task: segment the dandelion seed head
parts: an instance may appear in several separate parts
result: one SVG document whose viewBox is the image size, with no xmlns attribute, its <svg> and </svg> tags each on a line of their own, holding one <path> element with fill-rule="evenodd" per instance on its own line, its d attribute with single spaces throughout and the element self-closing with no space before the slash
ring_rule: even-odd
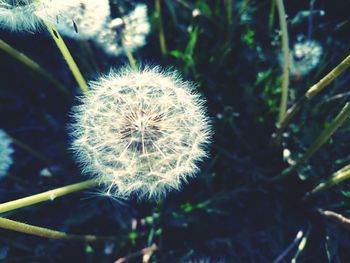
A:
<svg viewBox="0 0 350 263">
<path fill-rule="evenodd" d="M 66 8 L 65 12 L 58 17 L 56 26 L 60 33 L 74 39 L 83 40 L 89 39 L 94 37 L 104 27 L 106 22 L 110 16 L 110 8 L 108 0 L 73 0 L 69 2 L 69 8 Z"/>
<path fill-rule="evenodd" d="M 291 49 L 289 59 L 290 69 L 291 75 L 296 76 L 305 76 L 319 64 L 321 57 L 323 53 L 323 49 L 321 45 L 317 41 L 311 40 L 302 40 L 295 43 L 292 50 Z"/>
<path fill-rule="evenodd" d="M 19 1 L 13 0 L 0 0 L 0 28 L 7 29 L 11 31 L 20 31 L 24 30 L 29 31 L 37 31 L 41 24 L 41 20 L 35 13 L 38 8 L 40 4 L 29 0 L 23 0 Z"/>
<path fill-rule="evenodd" d="M 55 24 L 59 30 L 63 34 L 70 37 L 80 39 L 86 39 L 95 35 L 104 25 L 110 14 L 109 4 L 108 0 L 38 0 L 0 0 L 0 27 L 14 31 L 30 31 L 34 32 L 40 30 L 43 26 L 43 21 Z M 77 27 L 78 32 L 75 31 Z"/>
<path fill-rule="evenodd" d="M 13 155 L 14 150 L 12 146 L 12 141 L 11 139 L 3 129 L 0 129 L 0 177 L 5 176 L 13 162 L 12 153 Z"/>
<path fill-rule="evenodd" d="M 210 126 L 205 112 L 203 99 L 198 95 L 191 83 L 182 81 L 177 73 L 166 71 L 162 71 L 157 67 L 137 71 L 126 68 L 119 71 L 112 71 L 90 85 L 90 94 L 82 98 L 82 104 L 73 108 L 73 116 L 75 120 L 71 127 L 71 133 L 73 137 L 72 149 L 82 167 L 84 172 L 92 175 L 102 184 L 106 186 L 105 192 L 122 198 L 126 198 L 133 194 L 139 198 L 153 198 L 158 199 L 171 190 L 179 190 L 182 183 L 186 181 L 198 171 L 197 163 L 206 156 L 206 148 L 210 139 Z"/>
<path fill-rule="evenodd" d="M 132 52 L 146 44 L 146 38 L 150 30 L 150 25 L 148 20 L 147 11 L 147 6 L 144 4 L 138 4 L 133 11 L 132 11 L 127 15 L 121 18 L 117 18 L 110 21 L 104 29 L 100 31 L 95 40 L 96 44 L 100 46 L 106 53 L 113 56 L 117 56 L 128 51 Z"/>
</svg>

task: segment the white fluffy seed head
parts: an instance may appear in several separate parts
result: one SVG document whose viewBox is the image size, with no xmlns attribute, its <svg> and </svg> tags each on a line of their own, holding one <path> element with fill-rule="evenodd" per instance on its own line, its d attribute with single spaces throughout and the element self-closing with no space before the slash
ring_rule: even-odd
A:
<svg viewBox="0 0 350 263">
<path fill-rule="evenodd" d="M 95 35 L 103 27 L 110 15 L 109 0 L 21 0 L 0 0 L 0 27 L 14 31 L 37 31 L 41 29 L 43 25 L 43 21 L 54 23 L 63 34 L 73 38 L 82 39 L 86 39 Z"/>
<path fill-rule="evenodd" d="M 73 116 L 75 120 L 71 127 L 71 134 L 73 138 L 72 149 L 78 161 L 83 167 L 83 171 L 92 175 L 102 184 L 106 186 L 106 192 L 117 197 L 126 198 L 133 194 L 139 198 L 153 198 L 158 199 L 171 190 L 178 190 L 183 182 L 194 176 L 198 169 L 197 163 L 206 156 L 206 147 L 209 142 L 211 131 L 204 107 L 204 101 L 196 92 L 192 83 L 182 81 L 177 73 L 168 71 L 162 71 L 158 67 L 137 71 L 127 68 L 117 71 L 112 70 L 109 74 L 90 84 L 91 89 L 88 95 L 82 98 L 82 104 L 73 108 Z"/>
<path fill-rule="evenodd" d="M 148 19 L 147 10 L 147 6 L 144 4 L 138 4 L 133 11 L 132 11 L 127 15 L 121 18 L 117 18 L 109 22 L 105 28 L 99 32 L 94 40 L 96 44 L 100 46 L 106 53 L 112 56 L 117 56 L 128 51 L 132 52 L 146 44 L 146 38 L 150 30 L 150 25 Z"/>
<path fill-rule="evenodd" d="M 7 173 L 10 167 L 13 163 L 12 155 L 14 151 L 12 147 L 12 141 L 11 139 L 4 130 L 0 129 L 0 177 L 5 176 Z"/>
<path fill-rule="evenodd" d="M 36 15 L 36 11 L 40 7 L 40 3 L 36 2 L 35 3 L 30 0 L 0 0 L 0 28 L 7 29 L 14 31 L 37 31 L 41 24 L 41 19 Z"/>
<path fill-rule="evenodd" d="M 89 39 L 93 37 L 104 28 L 107 21 L 110 17 L 110 8 L 108 0 L 70 0 L 69 5 L 70 7 L 66 9 L 65 13 L 60 15 L 57 20 L 57 28 L 62 34 L 75 39 L 84 40 Z"/>
<path fill-rule="evenodd" d="M 290 69 L 291 75 L 296 76 L 305 76 L 319 64 L 321 57 L 323 53 L 323 49 L 321 45 L 317 41 L 311 40 L 302 40 L 295 43 L 292 50 L 290 52 L 289 59 Z"/>
</svg>

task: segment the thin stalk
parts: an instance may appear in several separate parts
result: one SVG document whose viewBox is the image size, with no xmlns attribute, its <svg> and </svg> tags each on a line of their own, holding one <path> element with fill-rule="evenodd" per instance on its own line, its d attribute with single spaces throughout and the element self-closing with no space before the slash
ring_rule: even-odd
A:
<svg viewBox="0 0 350 263">
<path fill-rule="evenodd" d="M 157 251 L 158 250 L 158 246 L 157 248 L 156 244 L 152 244 L 151 246 L 144 248 L 137 252 L 130 254 L 127 256 L 120 258 L 113 263 L 122 263 L 127 262 L 132 259 L 136 257 L 148 255 L 151 256 L 153 252 Z"/>
<path fill-rule="evenodd" d="M 164 31 L 162 15 L 161 10 L 161 5 L 160 0 L 155 0 L 155 6 L 156 12 L 158 16 L 159 35 L 159 41 L 162 55 L 165 56 L 167 53 L 167 48 Z"/>
<path fill-rule="evenodd" d="M 342 109 L 340 112 L 333 120 L 322 132 L 298 161 L 293 165 L 284 170 L 281 174 L 272 179 L 273 181 L 282 179 L 292 174 L 301 167 L 301 165 L 305 163 L 308 159 L 314 155 L 314 154 L 333 134 L 348 118 L 350 115 L 350 102 L 348 102 Z"/>
<path fill-rule="evenodd" d="M 335 172 L 331 177 L 331 178 L 319 184 L 313 189 L 310 192 L 306 193 L 304 200 L 305 200 L 309 199 L 322 192 L 330 188 L 335 185 L 339 184 L 344 181 L 350 179 L 350 164 Z"/>
<path fill-rule="evenodd" d="M 348 218 L 338 213 L 328 210 L 318 209 L 319 213 L 327 218 L 332 220 L 338 223 L 344 227 L 345 228 L 349 230 L 350 230 L 350 218 Z"/>
<path fill-rule="evenodd" d="M 278 263 L 283 262 L 285 261 L 287 256 L 294 248 L 299 245 L 301 240 L 303 237 L 304 233 L 301 229 L 297 234 L 293 241 L 288 246 L 273 262 L 274 263 Z"/>
<path fill-rule="evenodd" d="M 13 143 L 17 146 L 30 154 L 34 157 L 48 164 L 53 163 L 52 160 L 49 159 L 44 155 L 34 149 L 30 146 L 17 139 L 13 138 L 15 137 L 10 136 Z"/>
<path fill-rule="evenodd" d="M 233 23 L 233 0 L 225 0 L 226 12 L 227 22 L 229 29 L 230 30 Z"/>
<path fill-rule="evenodd" d="M 296 252 L 293 258 L 291 259 L 291 263 L 295 263 L 299 262 L 298 259 L 301 254 L 305 248 L 306 245 L 309 237 L 310 231 L 310 229 L 309 228 L 306 234 L 307 235 L 304 235 L 299 244 Z"/>
<path fill-rule="evenodd" d="M 280 124 L 284 118 L 286 113 L 287 107 L 288 96 L 289 76 L 289 42 L 287 25 L 285 9 L 283 4 L 283 0 L 276 0 L 277 8 L 278 9 L 280 26 L 282 34 L 282 43 L 283 63 L 282 86 L 281 99 L 279 115 L 278 122 L 278 126 L 280 126 Z"/>
<path fill-rule="evenodd" d="M 45 22 L 45 24 L 52 37 L 65 60 L 68 65 L 68 66 L 76 80 L 82 92 L 85 94 L 88 92 L 88 86 L 83 77 L 80 71 L 71 54 L 68 49 L 59 33 L 56 29 L 54 25 L 48 22 Z"/>
<path fill-rule="evenodd" d="M 36 62 L 21 52 L 17 50 L 2 40 L 0 38 L 0 49 L 1 49 L 9 55 L 11 56 L 32 70 L 39 74 L 52 84 L 69 99 L 71 98 L 71 95 L 68 89 L 59 81 L 46 71 Z"/>
<path fill-rule="evenodd" d="M 131 51 L 127 50 L 126 51 L 126 55 L 128 59 L 130 65 L 132 69 L 137 70 L 138 66 L 137 67 L 137 63 Z"/>
<path fill-rule="evenodd" d="M 10 211 L 25 207 L 39 203 L 47 201 L 51 201 L 59 197 L 73 193 L 79 191 L 96 186 L 98 183 L 94 180 L 89 180 L 69 185 L 59 188 L 26 197 L 0 204 L 0 213 L 4 213 Z"/>
<path fill-rule="evenodd" d="M 132 69 L 137 70 L 138 68 L 136 60 L 133 55 L 131 51 L 125 48 L 124 48 L 125 52 L 126 55 L 129 62 L 129 66 L 130 65 Z M 124 37 L 122 34 L 122 43 L 123 47 L 125 47 L 125 44 Z"/>
<path fill-rule="evenodd" d="M 12 220 L 0 217 L 0 228 L 14 231 L 41 237 L 53 239 L 63 239 L 67 240 L 87 242 L 106 241 L 115 240 L 117 237 L 103 237 L 92 235 L 82 235 L 68 234 L 64 232 L 53 230 L 46 228 L 31 225 Z"/>
<path fill-rule="evenodd" d="M 350 64 L 350 55 L 349 55 L 339 64 L 317 83 L 310 87 L 300 100 L 290 108 L 284 118 L 281 122 L 277 132 L 280 135 L 283 131 L 291 121 L 292 119 L 296 114 L 302 107 L 304 105 L 320 92 L 334 80 L 348 68 L 349 68 Z"/>
<path fill-rule="evenodd" d="M 273 23 L 274 25 L 275 15 L 275 8 L 276 4 L 275 0 L 271 0 L 271 3 L 269 15 L 268 25 L 269 31 L 270 32 L 272 31 Z"/>
</svg>

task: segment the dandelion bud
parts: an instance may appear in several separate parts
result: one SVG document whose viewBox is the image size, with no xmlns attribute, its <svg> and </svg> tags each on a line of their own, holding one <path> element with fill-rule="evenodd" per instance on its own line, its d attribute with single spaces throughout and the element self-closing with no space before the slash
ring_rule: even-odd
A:
<svg viewBox="0 0 350 263">
<path fill-rule="evenodd" d="M 0 177 L 5 176 L 7 173 L 10 167 L 13 163 L 12 155 L 14 151 L 11 144 L 12 144 L 12 140 L 11 139 L 4 130 L 0 129 Z"/>
<path fill-rule="evenodd" d="M 204 107 L 204 101 L 196 92 L 193 84 L 181 80 L 177 73 L 162 71 L 157 67 L 152 69 L 148 68 L 142 71 L 137 71 L 127 68 L 117 71 L 112 70 L 109 74 L 90 84 L 90 93 L 81 99 L 82 104 L 73 108 L 73 116 L 75 120 L 71 127 L 71 134 L 73 138 L 72 149 L 82 167 L 84 172 L 89 173 L 102 184 L 106 186 L 106 193 L 119 197 L 126 198 L 133 194 L 140 198 L 158 198 L 163 196 L 167 191 L 180 189 L 181 183 L 186 181 L 198 171 L 198 162 L 206 156 L 206 146 L 208 145 L 211 133 Z"/>
</svg>

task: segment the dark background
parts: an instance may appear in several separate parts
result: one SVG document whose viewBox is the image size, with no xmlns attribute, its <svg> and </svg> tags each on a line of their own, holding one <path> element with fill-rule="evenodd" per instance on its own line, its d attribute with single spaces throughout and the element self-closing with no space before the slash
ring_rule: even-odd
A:
<svg viewBox="0 0 350 263">
<path fill-rule="evenodd" d="M 133 54 L 139 63 L 174 67 L 181 72 L 184 78 L 198 83 L 198 89 L 207 99 L 208 110 L 215 132 L 209 158 L 201 164 L 201 173 L 179 192 L 169 194 L 163 202 L 124 201 L 107 197 L 96 188 L 63 197 L 56 200 L 7 213 L 3 216 L 23 222 L 77 234 L 113 235 L 117 237 L 116 242 L 101 242 L 86 244 L 79 242 L 49 240 L 5 230 L 0 231 L 0 262 L 110 262 L 156 243 L 159 249 L 151 258 L 151 262 L 183 262 L 200 257 L 208 257 L 214 262 L 222 258 L 229 262 L 273 262 L 292 242 L 298 231 L 302 230 L 309 239 L 296 262 L 350 262 L 350 232 L 338 223 L 324 218 L 317 212 L 317 208 L 328 209 L 350 217 L 350 188 L 346 182 L 326 192 L 309 202 L 301 202 L 301 197 L 318 183 L 349 162 L 349 122 L 345 123 L 327 143 L 294 175 L 274 185 L 266 185 L 265 181 L 281 172 L 288 164 L 283 160 L 282 149 L 289 149 L 295 161 L 306 149 L 348 100 L 349 72 L 345 73 L 302 109 L 287 130 L 281 145 L 272 147 L 270 138 L 275 128 L 280 98 L 281 70 L 279 61 L 280 51 L 278 12 L 271 8 L 271 1 L 233 1 L 231 25 L 227 17 L 227 1 L 216 0 L 162 1 L 163 25 L 169 54 L 162 56 L 158 42 L 159 27 L 153 1 L 147 2 L 152 29 L 145 46 Z M 38 63 L 47 71 L 69 88 L 71 95 L 68 99 L 48 81 L 0 49 L 0 126 L 14 138 L 28 145 L 49 160 L 43 160 L 15 144 L 14 164 L 5 178 L 0 178 L 0 201 L 4 202 L 84 180 L 68 149 L 67 125 L 70 121 L 69 110 L 79 102 L 74 97 L 80 94 L 73 77 L 48 33 L 11 32 L 1 29 L 0 38 Z M 302 19 L 295 25 L 290 22 L 301 11 L 310 11 L 310 1 L 285 1 L 291 47 L 300 33 L 317 41 L 324 47 L 320 64 L 306 76 L 291 78 L 289 105 L 350 53 L 350 2 L 343 0 L 315 0 L 313 9 L 325 11 L 324 16 L 316 15 Z M 126 57 L 110 58 L 92 44 L 66 39 L 67 44 L 87 81 L 94 79 L 112 67 L 119 67 L 127 63 Z M 124 11 L 133 8 L 135 1 L 120 1 Z M 281 262 L 290 262 L 297 250 L 295 246 Z M 51 170 L 51 176 L 39 175 L 45 167 Z M 192 12 L 196 7 L 202 14 L 193 18 Z M 113 9 L 113 16 L 119 16 L 120 10 Z M 342 94 L 337 100 L 329 99 L 338 94 Z M 139 256 L 130 262 L 142 262 Z M 137 222 L 137 227 L 132 229 L 132 221 Z"/>
</svg>

